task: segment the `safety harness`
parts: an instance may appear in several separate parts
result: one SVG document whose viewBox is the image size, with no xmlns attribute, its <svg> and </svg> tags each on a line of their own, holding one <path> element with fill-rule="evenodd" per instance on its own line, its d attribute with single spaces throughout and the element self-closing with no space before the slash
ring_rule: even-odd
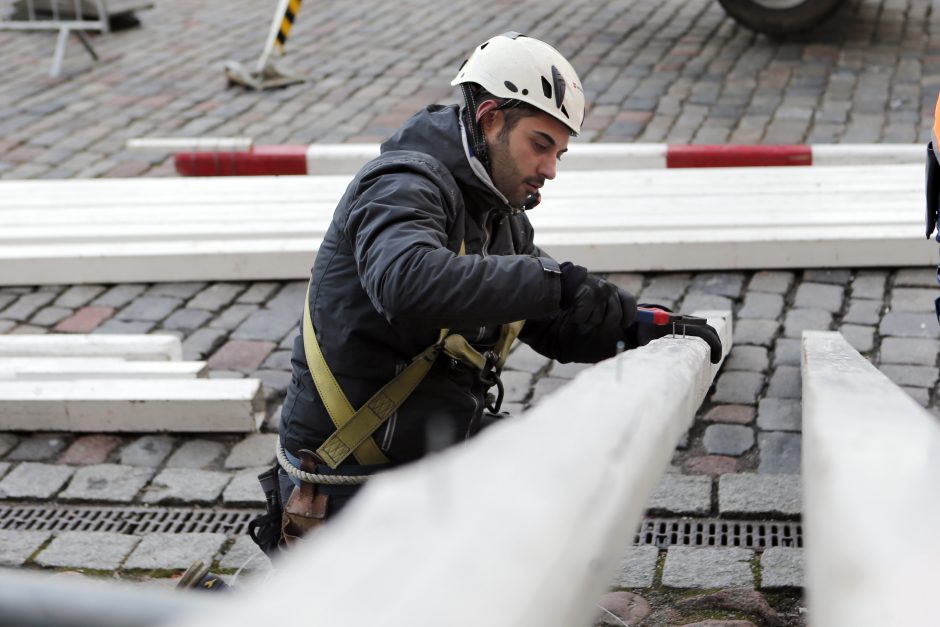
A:
<svg viewBox="0 0 940 627">
<path fill-rule="evenodd" d="M 311 284 L 308 286 L 304 309 L 302 330 L 306 360 L 315 386 L 336 430 L 316 451 L 318 457 L 331 469 L 335 469 L 352 454 L 360 465 L 381 465 L 391 463 L 371 436 L 385 423 L 410 396 L 427 375 L 438 357 L 443 354 L 478 371 L 480 379 L 488 388 L 494 385 L 498 388 L 498 397 L 487 407 L 496 413 L 502 401 L 503 390 L 499 375 L 508 355 L 510 347 L 523 327 L 524 320 L 502 325 L 499 337 L 492 350 L 480 353 L 461 335 L 442 328 L 436 342 L 413 358 L 405 369 L 380 389 L 358 409 L 354 410 L 328 366 L 320 348 L 312 322 L 309 300 Z M 299 477 L 292 465 L 285 471 L 302 480 L 309 480 L 310 476 Z M 466 251 L 462 242 L 459 255 Z"/>
</svg>

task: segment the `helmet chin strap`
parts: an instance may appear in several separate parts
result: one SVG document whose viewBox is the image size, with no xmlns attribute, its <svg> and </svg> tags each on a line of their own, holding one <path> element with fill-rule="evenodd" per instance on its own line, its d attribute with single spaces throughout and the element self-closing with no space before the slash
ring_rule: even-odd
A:
<svg viewBox="0 0 940 627">
<path fill-rule="evenodd" d="M 477 159 L 481 162 L 488 171 L 490 171 L 490 161 L 487 146 L 480 122 L 476 120 L 476 116 L 477 104 L 473 96 L 472 90 L 466 82 L 460 85 L 465 102 L 464 115 L 464 125 L 470 134 L 469 138 L 472 150 Z"/>
</svg>

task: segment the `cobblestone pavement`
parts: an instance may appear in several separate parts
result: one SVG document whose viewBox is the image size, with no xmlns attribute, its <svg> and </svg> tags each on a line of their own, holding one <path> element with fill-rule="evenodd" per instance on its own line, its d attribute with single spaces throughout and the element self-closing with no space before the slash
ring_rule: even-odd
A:
<svg viewBox="0 0 940 627">
<path fill-rule="evenodd" d="M 5 85 L 0 94 L 0 177 L 11 179 L 173 175 L 167 157 L 126 152 L 123 141 L 134 136 L 251 136 L 258 144 L 380 140 L 415 110 L 431 101 L 451 101 L 450 77 L 472 46 L 493 33 L 514 28 L 553 41 L 580 70 L 591 105 L 583 139 L 590 141 L 789 143 L 925 141 L 940 83 L 937 2 L 848 0 L 832 21 L 808 35 L 780 42 L 740 29 L 710 0 L 667 0 L 386 3 L 373 0 L 345 5 L 305 4 L 288 46 L 290 64 L 314 80 L 305 86 L 258 94 L 226 88 L 220 67 L 225 58 L 248 62 L 260 49 L 274 4 L 243 0 L 208 3 L 161 0 L 141 15 L 142 27 L 92 38 L 104 60 L 95 66 L 73 40 L 62 80 L 45 78 L 54 40 L 52 34 L 0 32 Z M 932 314 L 934 270 L 885 268 L 613 275 L 613 280 L 648 301 L 681 309 L 730 308 L 735 312 L 735 347 L 649 505 L 649 516 L 798 522 L 800 513 L 800 410 L 799 339 L 802 329 L 838 329 L 893 380 L 937 414 L 940 331 Z M 254 476 L 272 460 L 278 410 L 289 375 L 289 344 L 296 331 L 304 283 L 253 282 L 0 287 L 0 333 L 173 333 L 182 337 L 186 359 L 208 359 L 211 377 L 256 377 L 264 381 L 269 413 L 262 433 L 248 436 L 0 434 L 0 494 L 5 512 L 19 506 L 162 508 L 177 511 L 257 511 L 262 501 Z M 639 546 L 623 564 L 602 604 L 631 625 L 670 625 L 719 618 L 709 625 L 799 625 L 804 620 L 800 610 L 802 548 Z M 248 540 L 217 529 L 128 533 L 90 529 L 27 530 L 0 522 L 0 564 L 51 569 L 78 569 L 162 583 L 200 555 L 231 576 L 253 556 L 245 571 L 261 575 L 270 567 Z M 582 366 L 557 364 L 519 346 L 512 354 L 505 377 L 508 409 L 520 411 L 565 384 Z M 698 594 L 674 596 L 674 589 L 702 589 Z M 603 624 L 621 624 L 605 613 Z"/>
</svg>

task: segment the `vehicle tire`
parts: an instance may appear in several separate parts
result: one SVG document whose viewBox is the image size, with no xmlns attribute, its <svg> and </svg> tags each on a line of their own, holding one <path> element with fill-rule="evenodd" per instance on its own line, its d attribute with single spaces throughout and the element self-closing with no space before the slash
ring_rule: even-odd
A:
<svg viewBox="0 0 940 627">
<path fill-rule="evenodd" d="M 844 0 L 718 0 L 726 12 L 738 22 L 756 31 L 776 36 L 780 36 L 808 30 L 817 25 L 834 12 Z"/>
</svg>

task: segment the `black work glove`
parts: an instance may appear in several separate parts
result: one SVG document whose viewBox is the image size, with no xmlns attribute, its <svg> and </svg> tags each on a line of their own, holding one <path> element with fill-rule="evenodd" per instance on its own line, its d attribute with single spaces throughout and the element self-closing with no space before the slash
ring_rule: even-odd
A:
<svg viewBox="0 0 940 627">
<path fill-rule="evenodd" d="M 560 265 L 561 273 L 561 307 L 568 312 L 568 320 L 575 323 L 614 329 L 626 328 L 633 324 L 636 316 L 636 301 L 633 295 L 604 280 L 589 275 L 586 269 L 570 262 L 565 262 Z"/>
<path fill-rule="evenodd" d="M 675 330 L 673 324 L 657 325 L 637 321 L 635 326 L 637 346 L 643 346 L 656 339 L 672 334 L 699 337 L 707 343 L 710 349 L 710 360 L 713 365 L 721 362 L 722 352 L 722 344 L 716 330 L 711 325 L 692 325 L 676 323 Z M 641 304 L 640 307 L 655 309 L 660 309 L 667 312 L 672 312 L 667 308 L 657 305 Z"/>
</svg>

